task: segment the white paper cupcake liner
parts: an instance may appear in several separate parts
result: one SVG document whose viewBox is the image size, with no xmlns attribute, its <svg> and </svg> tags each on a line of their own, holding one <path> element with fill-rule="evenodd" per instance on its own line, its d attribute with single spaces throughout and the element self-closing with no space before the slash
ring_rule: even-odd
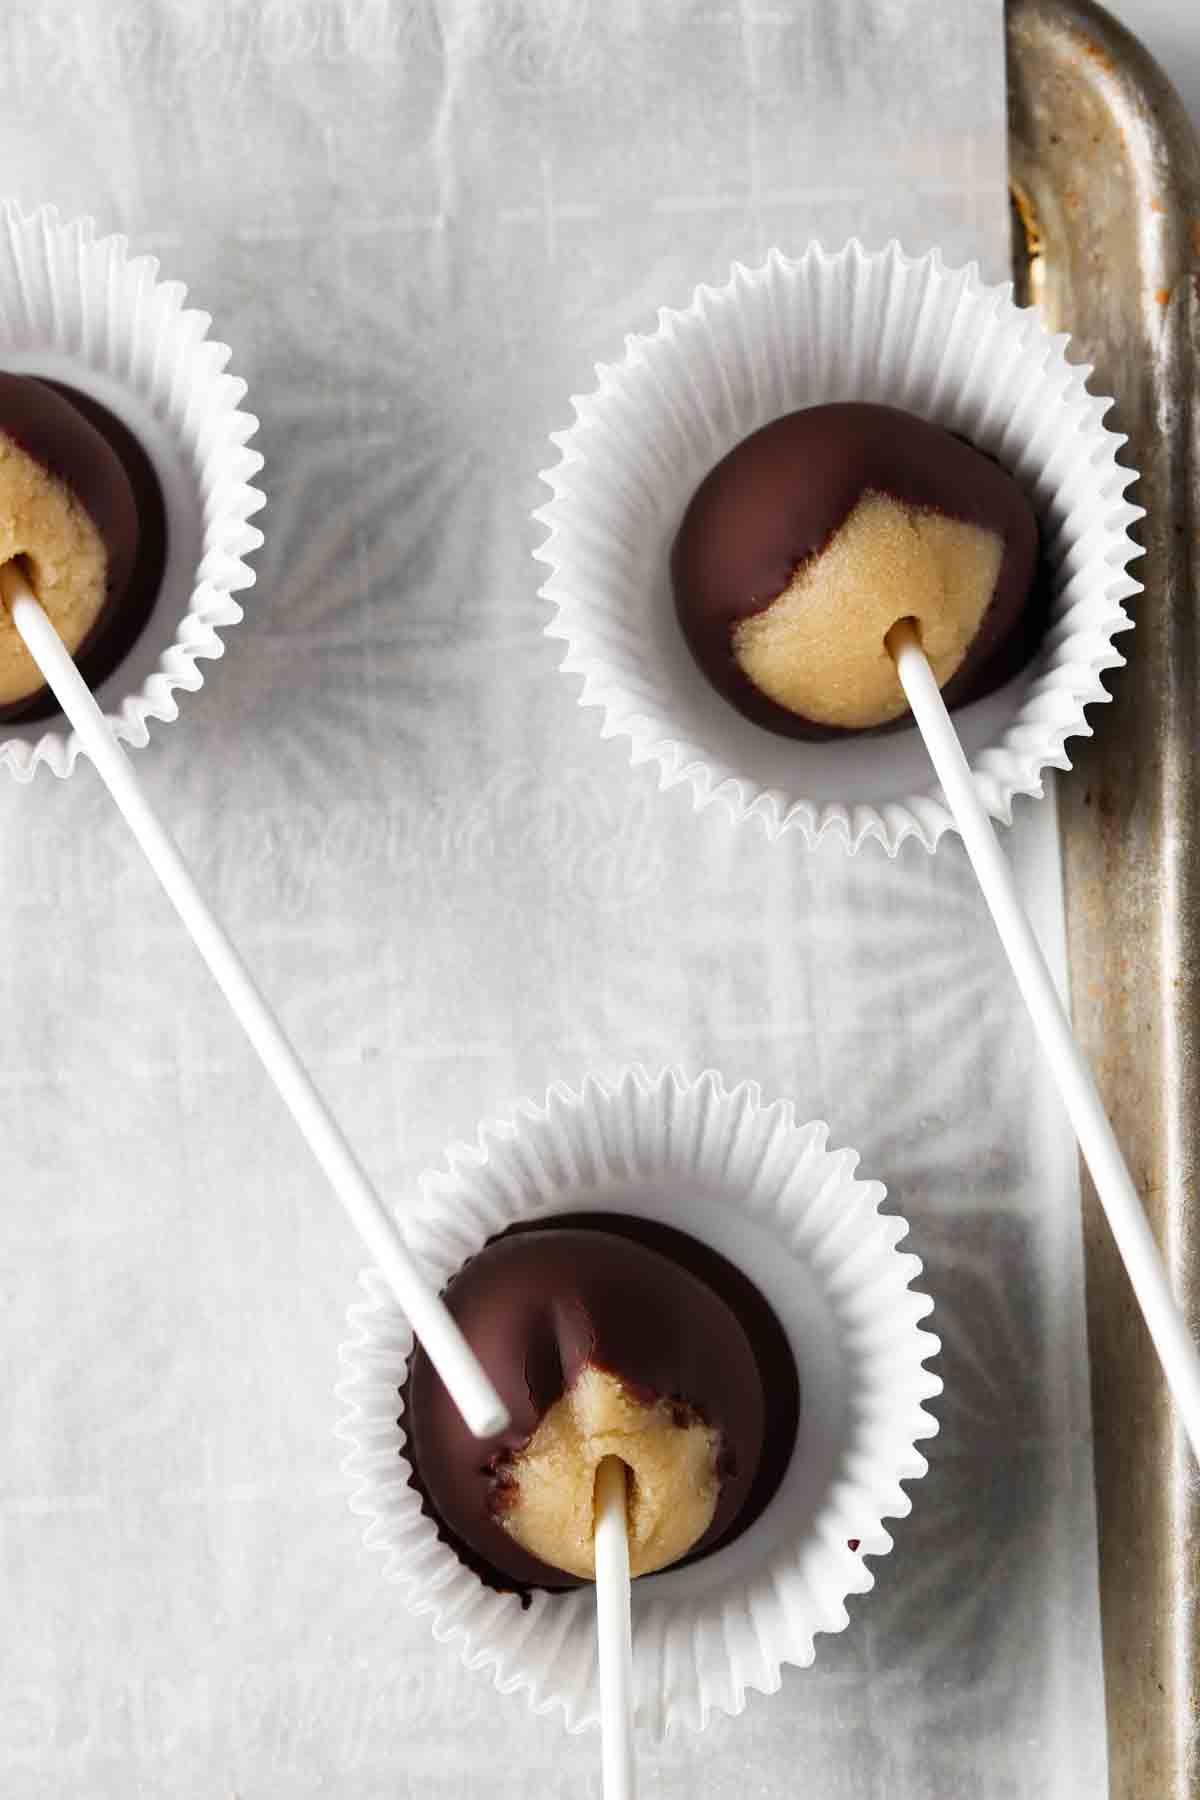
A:
<svg viewBox="0 0 1200 1800">
<path fill-rule="evenodd" d="M 661 311 L 655 334 L 628 338 L 622 362 L 597 369 L 597 389 L 573 401 L 576 423 L 553 438 L 561 458 L 542 478 L 555 496 L 534 515 L 549 531 L 535 554 L 553 571 L 540 591 L 556 609 L 547 634 L 567 642 L 562 671 L 584 678 L 580 704 L 602 709 L 604 735 L 628 738 L 632 763 L 656 763 L 661 788 L 687 783 L 697 809 L 716 800 L 736 819 L 756 818 L 771 837 L 796 829 L 811 843 L 832 832 L 852 849 L 875 838 L 893 855 L 910 835 L 930 849 L 953 823 L 916 731 L 811 744 L 781 738 L 748 721 L 712 690 L 692 662 L 675 617 L 668 572 L 668 551 L 688 501 L 706 471 L 750 432 L 785 412 L 832 400 L 865 399 L 912 410 L 971 439 L 1016 475 L 1038 508 L 1054 578 L 1052 624 L 1039 656 L 1017 681 L 954 716 L 990 815 L 1007 823 L 1017 795 L 1040 795 L 1045 768 L 1070 768 L 1066 740 L 1090 733 L 1084 708 L 1107 698 L 1100 676 L 1123 662 L 1112 640 L 1131 623 L 1120 602 L 1141 589 L 1126 569 L 1141 552 L 1126 529 L 1143 511 L 1122 498 L 1137 475 L 1116 462 L 1123 439 L 1101 423 L 1112 402 L 1087 393 L 1089 369 L 1066 361 L 1066 336 L 1049 337 L 1033 312 L 1014 306 L 1010 286 L 986 287 L 975 268 L 947 270 L 936 252 L 912 261 L 894 243 L 877 255 L 853 242 L 835 255 L 811 245 L 798 261 L 775 252 L 754 272 L 737 265 L 725 288 L 700 287 L 686 311 Z"/>
<path fill-rule="evenodd" d="M 0 360 L 7 372 L 48 376 L 92 395 L 131 429 L 154 464 L 166 507 L 169 556 L 154 613 L 131 651 L 96 692 L 119 740 L 131 748 L 146 745 L 151 723 L 177 719 L 180 692 L 196 692 L 203 684 L 202 660 L 223 654 L 221 633 L 244 617 L 234 594 L 255 581 L 244 558 L 261 545 L 262 535 L 249 521 L 265 501 L 253 482 L 263 458 L 247 446 L 259 422 L 240 408 L 246 384 L 226 372 L 230 349 L 208 338 L 209 315 L 185 308 L 186 289 L 181 283 L 160 281 L 156 258 L 130 256 L 123 236 L 96 237 L 91 219 L 63 223 L 50 206 L 27 216 L 11 200 L 0 206 Z M 41 765 L 65 778 L 84 749 L 68 726 L 44 722 L 0 724 L 0 765 L 27 782 Z"/>
<path fill-rule="evenodd" d="M 796 1124 L 790 1103 L 764 1105 L 752 1084 L 728 1091 L 712 1071 L 691 1082 L 675 1069 L 653 1078 L 632 1067 L 613 1086 L 589 1077 L 580 1093 L 554 1086 L 543 1106 L 523 1104 L 512 1122 L 481 1127 L 476 1146 L 450 1149 L 446 1168 L 423 1178 L 421 1203 L 402 1220 L 406 1241 L 428 1278 L 439 1287 L 491 1237 L 516 1221 L 581 1209 L 631 1214 L 675 1225 L 716 1248 L 750 1275 L 773 1306 L 795 1352 L 803 1390 L 799 1438 L 784 1483 L 766 1510 L 741 1537 L 697 1564 L 634 1582 L 633 1621 L 637 1722 L 657 1737 L 676 1727 L 703 1728 L 714 1710 L 739 1714 L 749 1691 L 775 1692 L 784 1664 L 810 1665 L 816 1633 L 841 1631 L 849 1622 L 844 1599 L 874 1586 L 863 1556 L 891 1549 L 883 1521 L 911 1510 L 902 1484 L 927 1470 L 916 1444 L 938 1429 L 924 1405 L 942 1386 L 922 1365 L 940 1346 L 919 1324 L 932 1302 L 909 1288 L 922 1264 L 896 1248 L 908 1226 L 879 1212 L 883 1185 L 854 1179 L 855 1152 L 828 1150 L 825 1124 Z M 338 1353 L 347 1373 L 336 1392 L 350 1407 L 337 1432 L 353 1448 L 343 1467 L 354 1482 L 351 1508 L 369 1522 L 364 1542 L 384 1557 L 384 1574 L 411 1612 L 428 1616 L 436 1638 L 455 1647 L 467 1668 L 485 1670 L 502 1693 L 523 1693 L 538 1713 L 560 1708 L 571 1731 L 599 1721 L 593 1590 L 535 1595 L 526 1611 L 516 1596 L 493 1593 L 440 1541 L 412 1486 L 397 1411 L 413 1335 L 383 1279 L 371 1270 L 360 1278 L 368 1297 L 349 1308 L 350 1339 Z"/>
</svg>

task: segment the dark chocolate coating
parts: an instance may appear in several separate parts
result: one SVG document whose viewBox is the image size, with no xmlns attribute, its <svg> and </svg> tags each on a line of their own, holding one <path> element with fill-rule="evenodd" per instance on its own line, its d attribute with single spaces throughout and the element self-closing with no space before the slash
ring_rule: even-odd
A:
<svg viewBox="0 0 1200 1800">
<path fill-rule="evenodd" d="M 100 532 L 108 557 L 106 603 L 73 658 L 89 687 L 96 688 L 122 660 L 145 625 L 157 597 L 166 560 L 166 520 L 161 490 L 151 461 L 128 428 L 97 401 L 58 382 L 0 372 L 0 430 L 71 489 Z M 0 708 L 0 721 L 48 719 L 60 712 L 56 700 L 44 686 L 28 697 Z"/>
<path fill-rule="evenodd" d="M 524 1446 L 544 1414 L 588 1362 L 611 1371 L 648 1402 L 660 1397 L 683 1402 L 722 1434 L 720 1496 L 711 1526 L 682 1562 L 709 1554 L 757 1519 L 779 1485 L 794 1447 L 799 1411 L 799 1382 L 787 1337 L 756 1287 L 717 1252 L 671 1227 L 609 1214 L 571 1214 L 514 1229 L 494 1240 L 459 1272 L 446 1290 L 446 1302 L 511 1410 L 510 1428 L 486 1442 L 471 1436 L 419 1344 L 411 1361 L 402 1414 L 416 1486 L 441 1535 L 488 1585 L 520 1590 L 581 1586 L 579 1579 L 542 1562 L 518 1545 L 498 1521 L 504 1457 Z"/>
<path fill-rule="evenodd" d="M 798 567 L 821 551 L 868 489 L 991 531 L 1003 538 L 1004 552 L 994 594 L 963 663 L 943 691 L 948 707 L 962 706 L 997 689 L 1028 661 L 1044 628 L 1046 598 L 1038 574 L 1038 527 L 1032 506 L 1014 479 L 987 456 L 937 425 L 893 407 L 846 401 L 805 409 L 777 419 L 742 441 L 704 479 L 687 508 L 671 551 L 671 578 L 680 625 L 697 664 L 716 689 L 749 719 L 785 736 L 812 739 L 852 735 L 845 730 L 816 723 L 776 703 L 751 682 L 733 655 L 732 632 L 741 620 L 765 609 L 790 583 Z"/>
</svg>

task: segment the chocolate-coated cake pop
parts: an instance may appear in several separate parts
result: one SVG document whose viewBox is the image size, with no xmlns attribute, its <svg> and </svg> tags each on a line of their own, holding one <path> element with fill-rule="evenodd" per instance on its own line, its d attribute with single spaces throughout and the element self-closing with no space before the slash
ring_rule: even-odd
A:
<svg viewBox="0 0 1200 1800">
<path fill-rule="evenodd" d="M 166 553 L 162 496 L 148 458 L 125 427 L 93 399 L 31 376 L 0 374 L 0 563 L 19 557 L 28 581 L 90 685 L 95 686 L 115 667 L 143 626 L 156 596 Z M 0 721 L 49 717 L 58 709 L 5 610 L 0 606 Z"/>
<path fill-rule="evenodd" d="M 1043 623 L 1037 576 L 1038 534 L 1034 510 L 1015 480 L 988 457 L 937 425 L 890 406 L 848 402 L 812 407 L 775 420 L 740 443 L 706 477 L 691 500 L 671 551 L 671 573 L 678 618 L 695 659 L 712 684 L 746 716 L 778 733 L 799 738 L 827 737 L 889 725 L 908 710 L 884 637 L 897 620 L 912 617 L 948 706 L 961 705 L 992 692 L 1028 661 Z"/>
<path fill-rule="evenodd" d="M 499 1237 L 468 1262 L 446 1289 L 447 1304 L 511 1411 L 510 1429 L 484 1444 L 471 1436 L 419 1344 L 411 1361 L 402 1412 L 416 1484 L 443 1534 L 484 1579 L 505 1588 L 568 1587 L 593 1578 L 594 1478 L 601 1459 L 615 1453 L 628 1465 L 631 1571 L 641 1575 L 715 1547 L 757 1517 L 779 1483 L 794 1444 L 799 1398 L 795 1366 L 780 1327 L 756 1288 L 718 1254 L 671 1228 L 607 1215 L 573 1215 Z"/>
</svg>

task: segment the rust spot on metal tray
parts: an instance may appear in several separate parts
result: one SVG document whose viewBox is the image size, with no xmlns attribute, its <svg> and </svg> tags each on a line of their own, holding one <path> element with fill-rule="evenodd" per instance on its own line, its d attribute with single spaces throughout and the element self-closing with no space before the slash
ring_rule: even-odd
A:
<svg viewBox="0 0 1200 1800">
<path fill-rule="evenodd" d="M 1082 53 L 1101 67 L 1110 71 L 1117 67 L 1112 53 L 1077 29 L 1073 34 L 1077 45 Z"/>
<path fill-rule="evenodd" d="M 1041 231 L 1028 195 L 1014 181 L 1010 186 L 1010 196 L 1020 229 L 1021 245 L 1027 263 L 1033 263 L 1042 256 L 1044 248 Z"/>
<path fill-rule="evenodd" d="M 1041 231 L 1029 196 L 1018 182 L 1010 180 L 1010 211 L 1014 282 L 1014 297 L 1018 305 L 1027 306 L 1036 304 L 1040 282 L 1043 248 Z"/>
<path fill-rule="evenodd" d="M 1171 289 L 1167 287 L 1158 287 L 1155 291 L 1155 300 L 1161 307 L 1165 307 L 1169 304 L 1171 297 Z"/>
</svg>

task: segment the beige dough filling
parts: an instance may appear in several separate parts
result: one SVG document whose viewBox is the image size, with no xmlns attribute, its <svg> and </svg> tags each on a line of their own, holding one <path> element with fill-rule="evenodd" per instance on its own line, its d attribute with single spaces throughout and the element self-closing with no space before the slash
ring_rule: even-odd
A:
<svg viewBox="0 0 1200 1800">
<path fill-rule="evenodd" d="M 883 640 L 900 619 L 913 618 L 937 682 L 943 687 L 960 667 L 993 596 L 1003 557 L 1003 539 L 984 528 L 904 505 L 881 492 L 867 491 L 823 550 L 800 566 L 788 587 L 769 606 L 734 627 L 734 656 L 752 683 L 775 702 L 819 724 L 858 730 L 886 723 L 903 715 L 908 706 Z"/>
<path fill-rule="evenodd" d="M 716 1464 L 720 1436 L 691 1414 L 682 1425 L 674 1422 L 678 1412 L 668 1400 L 644 1406 L 609 1373 L 586 1366 L 573 1386 L 546 1412 L 525 1448 L 514 1456 L 508 1471 L 516 1483 L 500 1521 L 522 1548 L 553 1566 L 583 1578 L 594 1579 L 594 1491 L 598 1464 L 610 1454 L 627 1465 L 627 1509 L 631 1574 L 646 1574 L 678 1560 L 705 1534 L 714 1517 L 720 1485 Z"/>
<path fill-rule="evenodd" d="M 108 554 L 95 523 L 66 486 L 6 435 L 0 432 L 0 563 L 22 555 L 32 588 L 71 653 L 81 645 L 105 604 Z M 17 633 L 8 610 L 0 600 L 0 705 L 11 704 L 36 692 L 44 685 L 42 676 Z"/>
</svg>

